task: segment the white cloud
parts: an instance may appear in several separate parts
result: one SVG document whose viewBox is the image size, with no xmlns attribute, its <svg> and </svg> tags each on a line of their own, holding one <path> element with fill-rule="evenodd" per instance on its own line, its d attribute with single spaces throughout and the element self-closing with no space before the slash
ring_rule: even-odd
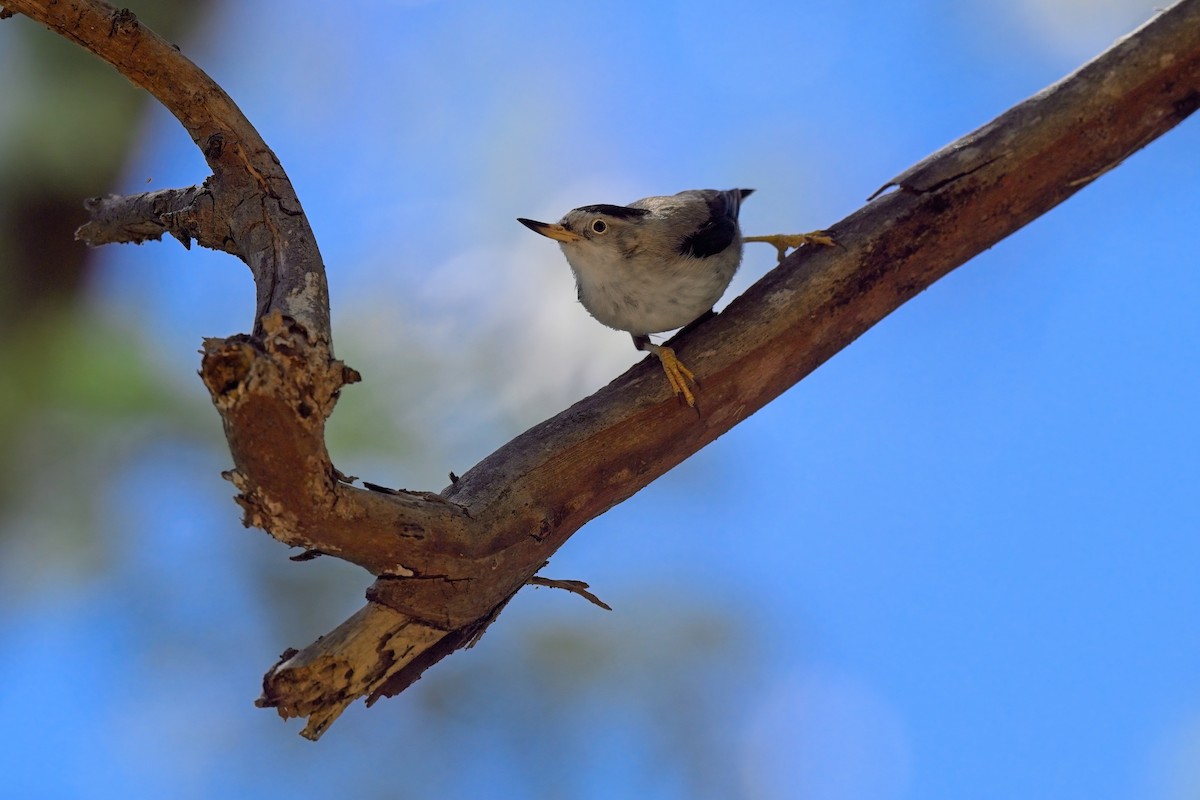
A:
<svg viewBox="0 0 1200 800">
<path fill-rule="evenodd" d="M 1004 5 L 1021 25 L 1047 50 L 1072 60 L 1081 60 L 1099 54 L 1116 40 L 1153 16 L 1156 10 L 1166 4 L 1161 0 L 1018 0 Z"/>
</svg>

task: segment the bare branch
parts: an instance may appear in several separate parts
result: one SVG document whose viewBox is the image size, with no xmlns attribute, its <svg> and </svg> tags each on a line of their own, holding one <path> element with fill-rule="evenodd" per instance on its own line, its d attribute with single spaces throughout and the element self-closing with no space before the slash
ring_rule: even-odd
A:
<svg viewBox="0 0 1200 800">
<path fill-rule="evenodd" d="M 255 703 L 260 707 L 275 707 L 284 718 L 300 716 L 309 718 L 303 736 L 316 740 L 353 701 L 368 694 L 402 668 L 408 667 L 420 656 L 446 637 L 445 631 L 416 623 L 385 607 L 369 604 L 302 653 L 292 650 L 285 653 L 269 674 L 282 676 L 275 680 L 264 680 L 263 694 Z"/>
<path fill-rule="evenodd" d="M 1080 70 L 922 162 L 888 184 L 899 186 L 828 230 L 844 248 L 801 249 L 716 316 L 672 344 L 703 380 L 700 419 L 675 405 L 654 364 L 644 361 L 592 396 L 513 440 L 455 481 L 443 495 L 467 508 L 472 518 L 492 521 L 491 540 L 510 561 L 520 551 L 514 577 L 544 559 L 581 525 L 626 498 L 757 410 L 936 280 L 1053 207 L 1200 107 L 1200 0 L 1185 0 L 1122 40 Z M 388 580 L 371 597 L 402 609 L 389 595 L 412 584 Z M 402 669 L 374 694 L 392 695 L 413 681 Z"/>
<path fill-rule="evenodd" d="M 272 151 L 224 90 L 173 45 L 142 25 L 133 13 L 96 0 L 4 0 L 5 8 L 36 20 L 116 67 L 127 79 L 151 93 L 181 122 L 208 162 L 214 176 L 205 184 L 214 207 L 196 204 L 195 217 L 221 219 L 229 234 L 221 233 L 219 248 L 238 255 L 251 267 L 258 291 L 256 322 L 273 310 L 300 322 L 312 336 L 329 341 L 328 294 L 323 264 L 312 232 L 293 187 Z M 154 216 L 146 218 L 150 224 L 166 223 Z M 199 238 L 207 247 L 208 235 Z"/>
<path fill-rule="evenodd" d="M 205 247 L 237 254 L 224 221 L 215 215 L 215 201 L 205 187 L 190 187 L 186 189 L 170 189 L 130 196 L 110 196 L 92 198 L 84 203 L 92 218 L 76 232 L 76 238 L 91 246 L 118 243 L 140 243 L 160 239 L 164 233 L 171 235 L 189 249 L 193 239 Z"/>
<path fill-rule="evenodd" d="M 344 483 L 331 461 L 324 440 L 324 427 L 343 385 L 359 380 L 358 373 L 332 358 L 327 344 L 311 338 L 299 324 L 273 312 L 262 320 L 260 335 L 206 340 L 201 374 L 223 419 L 236 468 L 224 474 L 237 487 L 247 526 L 261 527 L 286 544 L 335 556 L 364 567 L 377 576 L 414 577 L 430 574 L 455 576 L 451 558 L 431 559 L 426 554 L 429 549 L 473 541 L 467 529 L 471 523 L 462 507 L 430 493 L 396 491 L 385 493 L 360 489 Z M 431 616 L 446 627 L 454 623 L 438 611 Z M 465 558 L 473 548 L 463 544 L 460 551 Z"/>
<path fill-rule="evenodd" d="M 611 607 L 590 591 L 589 584 L 583 581 L 571 579 L 552 579 L 539 576 L 535 576 L 528 581 L 530 585 L 561 589 L 579 595 L 593 604 L 607 611 L 612 611 Z"/>
<path fill-rule="evenodd" d="M 5 0 L 6 5 L 38 20 L 103 57 L 170 107 L 204 152 L 215 174 L 205 186 L 214 202 L 209 242 L 227 225 L 229 247 L 252 266 L 260 298 L 254 335 L 206 342 L 202 374 L 223 421 L 236 468 L 230 472 L 247 519 L 285 543 L 351 560 L 376 574 L 368 606 L 316 644 L 289 654 L 266 675 L 261 705 L 310 719 L 304 735 L 317 738 L 353 698 L 390 696 L 409 686 L 434 662 L 476 641 L 506 603 L 581 525 L 622 501 L 762 407 L 935 280 L 1050 209 L 1200 107 L 1200 0 L 1184 0 L 1067 78 L 910 169 L 884 187 L 896 187 L 829 230 L 843 248 L 800 249 L 719 314 L 676 340 L 674 348 L 704 382 L 699 414 L 676 405 L 655 363 L 642 362 L 589 398 L 519 436 L 437 494 L 399 490 L 367 491 L 348 486 L 333 466 L 324 445 L 324 425 L 342 386 L 358 376 L 332 357 L 323 269 L 306 220 L 284 171 L 223 91 L 169 45 L 140 27 L 130 14 L 92 0 Z"/>
</svg>

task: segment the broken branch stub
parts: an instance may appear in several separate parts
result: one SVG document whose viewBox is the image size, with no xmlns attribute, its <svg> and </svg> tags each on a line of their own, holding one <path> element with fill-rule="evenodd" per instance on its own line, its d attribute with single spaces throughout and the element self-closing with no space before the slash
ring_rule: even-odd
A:
<svg viewBox="0 0 1200 800">
<path fill-rule="evenodd" d="M 125 242 L 162 231 L 238 254 L 254 272 L 258 300 L 253 335 L 206 341 L 201 373 L 222 418 L 235 467 L 229 472 L 248 520 L 289 545 L 344 558 L 377 575 L 367 606 L 317 643 L 289 653 L 265 675 L 261 705 L 310 720 L 303 734 L 316 739 L 354 698 L 390 696 L 412 684 L 430 665 L 475 641 L 506 603 L 580 526 L 624 500 L 762 407 L 920 291 L 1066 198 L 1192 113 L 1200 103 L 1200 0 L 1181 1 L 1068 77 L 934 155 L 888 184 L 898 187 L 828 229 L 841 247 L 795 252 L 720 313 L 671 343 L 705 384 L 699 416 L 676 406 L 656 364 L 642 362 L 598 392 L 509 442 L 438 494 L 400 490 L 371 491 L 343 483 L 324 446 L 324 425 L 343 386 L 358 376 L 333 357 L 323 263 L 294 190 L 273 154 L 223 91 L 177 50 L 140 25 L 133 15 L 94 0 L 4 0 L 5 7 L 32 17 L 110 62 L 174 113 L 204 153 L 214 175 L 198 189 L 96 203 L 96 227 Z"/>
</svg>

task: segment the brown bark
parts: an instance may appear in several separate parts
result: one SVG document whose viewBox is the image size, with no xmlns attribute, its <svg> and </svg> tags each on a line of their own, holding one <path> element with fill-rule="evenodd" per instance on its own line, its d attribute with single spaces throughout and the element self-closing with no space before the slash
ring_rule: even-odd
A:
<svg viewBox="0 0 1200 800">
<path fill-rule="evenodd" d="M 440 493 L 355 488 L 332 467 L 322 433 L 341 386 L 358 376 L 332 357 L 324 274 L 316 244 L 290 183 L 272 154 L 223 91 L 177 51 L 122 12 L 94 0 L 4 0 L 7 8 L 33 17 L 107 60 L 173 110 L 214 169 L 205 186 L 156 199 L 166 213 L 144 198 L 107 200 L 86 234 L 91 241 L 131 241 L 160 229 L 238 254 L 254 271 L 259 300 L 253 334 L 206 342 L 201 373 L 224 423 L 235 467 L 230 473 L 247 520 L 285 543 L 353 561 L 377 576 L 365 608 L 303 652 L 290 651 L 266 674 L 261 705 L 310 720 L 303 734 L 316 739 L 355 698 L 389 696 L 412 684 L 429 665 L 475 640 L 507 602 L 581 525 L 628 497 L 756 411 L 938 278 L 1058 204 L 1192 113 L 1200 103 L 1200 0 L 1183 0 L 1071 75 L 885 184 L 887 191 L 829 230 L 841 247 L 796 252 L 720 313 L 672 343 L 702 382 L 699 412 L 677 405 L 654 362 L 643 361 L 595 394 L 510 441 Z"/>
</svg>

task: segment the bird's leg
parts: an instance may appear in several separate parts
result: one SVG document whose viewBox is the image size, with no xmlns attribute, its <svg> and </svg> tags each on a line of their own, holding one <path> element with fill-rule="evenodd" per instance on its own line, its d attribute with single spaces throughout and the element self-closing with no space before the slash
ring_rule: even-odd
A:
<svg viewBox="0 0 1200 800">
<path fill-rule="evenodd" d="M 765 242 L 777 248 L 778 260 L 782 262 L 789 248 L 797 248 L 804 244 L 812 245 L 835 246 L 836 242 L 824 231 L 814 231 L 810 233 L 798 234 L 779 234 L 762 236 L 744 237 L 743 242 Z"/>
<path fill-rule="evenodd" d="M 696 403 L 694 394 L 688 384 L 696 382 L 694 374 L 678 359 L 671 347 L 652 344 L 647 335 L 633 335 L 633 341 L 636 347 L 640 350 L 651 352 L 657 357 L 662 365 L 668 381 L 675 394 L 683 399 L 689 407 L 695 407 Z"/>
</svg>

